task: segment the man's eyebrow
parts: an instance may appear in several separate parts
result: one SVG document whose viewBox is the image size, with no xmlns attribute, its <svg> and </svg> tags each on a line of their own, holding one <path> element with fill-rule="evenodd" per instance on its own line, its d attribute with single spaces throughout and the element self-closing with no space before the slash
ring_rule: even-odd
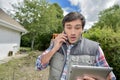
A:
<svg viewBox="0 0 120 80">
<path fill-rule="evenodd" d="M 82 24 L 75 24 L 78 26 L 82 26 Z"/>
<path fill-rule="evenodd" d="M 66 26 L 71 26 L 71 24 L 66 24 Z"/>
<path fill-rule="evenodd" d="M 83 25 L 81 24 L 75 24 L 78 25 Z"/>
</svg>

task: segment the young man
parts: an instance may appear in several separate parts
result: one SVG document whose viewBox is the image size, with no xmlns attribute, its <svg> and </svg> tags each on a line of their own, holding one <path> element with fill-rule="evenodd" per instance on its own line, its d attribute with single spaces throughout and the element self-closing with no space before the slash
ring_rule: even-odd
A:
<svg viewBox="0 0 120 80">
<path fill-rule="evenodd" d="M 64 31 L 55 38 L 51 43 L 50 47 L 41 55 L 37 58 L 36 64 L 36 68 L 39 70 L 41 70 L 45 68 L 49 65 L 50 65 L 50 67 L 49 80 L 68 80 L 70 66 L 74 64 L 82 65 L 93 66 L 100 66 L 109 67 L 109 66 L 104 56 L 103 52 L 98 43 L 84 38 L 83 39 L 82 34 L 84 27 L 85 23 L 85 19 L 83 15 L 77 12 L 70 12 L 72 13 L 67 14 L 64 18 L 62 22 L 64 29 Z M 97 78 L 88 75 L 84 75 L 86 76 L 83 76 L 83 80 L 96 80 L 96 79 Z M 108 77 L 109 79 L 107 80 L 116 80 L 116 79 L 112 71 Z M 78 80 L 82 80 L 80 79 L 75 79 Z M 97 80 L 101 80 L 102 79 L 97 79 Z"/>
</svg>

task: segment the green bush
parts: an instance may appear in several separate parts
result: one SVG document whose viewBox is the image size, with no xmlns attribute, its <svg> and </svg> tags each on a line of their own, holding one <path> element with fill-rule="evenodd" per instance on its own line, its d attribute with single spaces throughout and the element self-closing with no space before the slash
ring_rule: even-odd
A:
<svg viewBox="0 0 120 80">
<path fill-rule="evenodd" d="M 29 47 L 20 47 L 20 52 L 30 52 L 31 50 L 31 48 Z"/>
<path fill-rule="evenodd" d="M 120 56 L 119 58 L 120 54 L 120 31 L 114 32 L 113 29 L 107 28 L 99 29 L 101 28 L 94 28 L 92 29 L 91 29 L 84 34 L 83 36 L 95 41 L 99 42 L 101 47 L 102 47 L 103 50 L 105 54 L 105 56 L 110 66 L 113 67 L 114 70 L 113 70 L 117 78 L 117 80 L 120 80 Z"/>
</svg>

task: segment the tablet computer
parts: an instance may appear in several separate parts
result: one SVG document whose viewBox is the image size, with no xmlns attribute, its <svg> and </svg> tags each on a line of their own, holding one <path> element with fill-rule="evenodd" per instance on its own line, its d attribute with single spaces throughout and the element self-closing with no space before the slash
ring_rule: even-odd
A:
<svg viewBox="0 0 120 80">
<path fill-rule="evenodd" d="M 91 66 L 84 66 L 76 65 L 72 65 L 70 72 L 69 80 L 75 80 L 79 77 L 81 77 L 86 74 L 87 75 L 89 75 L 93 77 L 100 77 L 104 79 L 106 79 L 109 74 L 113 69 L 112 67 L 105 67 Z"/>
</svg>

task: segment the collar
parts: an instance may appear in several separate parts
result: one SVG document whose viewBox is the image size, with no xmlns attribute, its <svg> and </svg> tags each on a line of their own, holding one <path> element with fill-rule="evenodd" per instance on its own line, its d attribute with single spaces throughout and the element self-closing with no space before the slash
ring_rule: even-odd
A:
<svg viewBox="0 0 120 80">
<path fill-rule="evenodd" d="M 71 44 L 68 42 L 66 42 L 67 49 L 68 48 L 72 48 L 72 47 L 77 45 L 78 43 L 82 41 L 82 35 L 77 42 L 72 44 Z"/>
</svg>

